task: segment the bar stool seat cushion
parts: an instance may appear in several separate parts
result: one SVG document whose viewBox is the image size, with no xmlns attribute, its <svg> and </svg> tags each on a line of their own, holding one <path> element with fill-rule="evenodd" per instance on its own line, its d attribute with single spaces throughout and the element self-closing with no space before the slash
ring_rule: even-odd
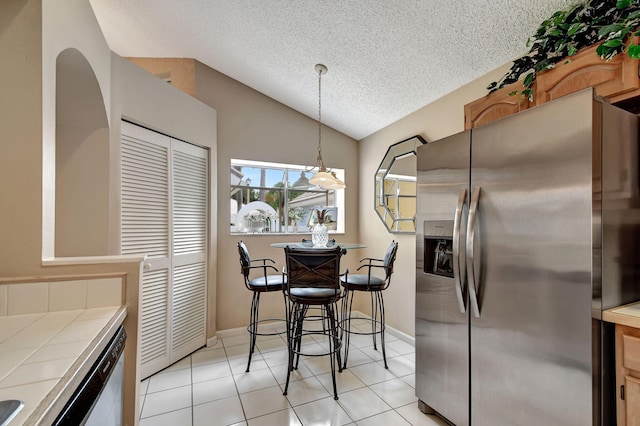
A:
<svg viewBox="0 0 640 426">
<path fill-rule="evenodd" d="M 367 287 L 374 289 L 385 286 L 386 280 L 372 275 L 369 281 L 369 276 L 365 274 L 349 274 L 346 278 L 341 276 L 341 281 L 345 287 L 349 287 L 350 289 L 357 290 L 366 291 Z"/>
<path fill-rule="evenodd" d="M 291 288 L 289 291 L 289 297 L 296 299 L 324 299 L 339 298 L 341 293 L 342 292 L 333 289 L 327 288 Z"/>
<path fill-rule="evenodd" d="M 284 285 L 286 282 L 286 276 L 283 280 L 283 275 L 267 275 L 265 280 L 265 276 L 257 277 L 249 281 L 249 286 L 253 289 L 257 291 L 266 291 L 268 286 L 268 291 L 275 291 L 282 290 Z"/>
</svg>

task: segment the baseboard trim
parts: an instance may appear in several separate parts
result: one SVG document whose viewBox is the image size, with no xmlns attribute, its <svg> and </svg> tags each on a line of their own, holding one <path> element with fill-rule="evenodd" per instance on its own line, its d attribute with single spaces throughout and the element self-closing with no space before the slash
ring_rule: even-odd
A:
<svg viewBox="0 0 640 426">
<path fill-rule="evenodd" d="M 214 344 L 210 345 L 209 341 L 218 338 L 222 339 L 245 335 L 247 332 L 247 327 L 239 327 L 231 329 L 223 330 L 219 330 L 216 335 L 212 338 L 207 340 L 207 346 L 211 346 L 215 344 L 218 340 L 214 340 Z M 386 329 L 389 334 L 399 339 L 400 340 L 415 346 L 415 337 L 409 335 L 405 333 L 387 325 Z M 352 318 L 370 318 L 370 316 L 363 313 L 359 311 L 352 311 Z"/>
<path fill-rule="evenodd" d="M 224 330 L 220 330 L 216 332 L 218 333 L 216 334 L 218 338 L 222 339 L 239 336 L 243 335 L 247 333 L 247 328 L 245 327 L 240 327 L 236 328 Z"/>
</svg>

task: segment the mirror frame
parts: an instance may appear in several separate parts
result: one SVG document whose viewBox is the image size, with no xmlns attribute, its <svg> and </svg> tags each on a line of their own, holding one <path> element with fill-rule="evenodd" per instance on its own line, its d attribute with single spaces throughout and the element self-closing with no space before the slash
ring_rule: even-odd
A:
<svg viewBox="0 0 640 426">
<path fill-rule="evenodd" d="M 418 134 L 409 138 L 390 145 L 375 173 L 374 180 L 374 208 L 378 216 L 390 233 L 398 233 L 415 234 L 415 222 L 416 218 L 415 214 L 411 217 L 398 217 L 395 212 L 395 208 L 390 208 L 386 199 L 389 194 L 384 193 L 385 185 L 381 183 L 386 180 L 393 165 L 396 161 L 411 155 L 417 156 L 417 148 L 428 142 Z M 400 230 L 400 224 L 411 222 L 413 226 L 413 230 Z M 404 195 L 403 198 L 411 198 L 411 195 Z M 417 196 L 413 195 L 414 200 Z"/>
</svg>

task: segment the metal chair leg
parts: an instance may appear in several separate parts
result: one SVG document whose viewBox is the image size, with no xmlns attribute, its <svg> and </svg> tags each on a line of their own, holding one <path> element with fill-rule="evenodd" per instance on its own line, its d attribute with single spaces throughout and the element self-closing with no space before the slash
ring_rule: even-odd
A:
<svg viewBox="0 0 640 426">
<path fill-rule="evenodd" d="M 297 353 L 295 354 L 296 358 L 295 362 L 294 369 L 297 370 L 299 366 L 303 330 L 304 320 L 308 313 L 308 309 L 309 309 L 308 305 L 303 305 L 300 309 L 300 313 L 296 320 L 296 336 L 297 336 L 295 348 Z"/>
<path fill-rule="evenodd" d="M 378 305 L 377 304 L 377 300 L 375 304 L 374 301 L 374 292 L 370 292 L 371 304 L 372 319 L 371 324 L 371 332 L 373 340 L 373 344 L 374 350 L 377 350 L 376 339 L 376 329 L 377 309 Z"/>
<path fill-rule="evenodd" d="M 288 363 L 286 383 L 284 388 L 283 395 L 287 395 L 291 372 L 293 371 L 294 367 L 295 346 L 297 337 L 296 335 L 298 327 L 297 324 L 300 313 L 300 309 L 299 304 L 295 303 L 287 309 L 287 324 L 288 336 L 287 340 L 288 354 Z"/>
<path fill-rule="evenodd" d="M 327 304 L 325 307 L 328 318 L 330 335 L 328 340 L 329 342 L 329 351 L 332 379 L 334 394 L 334 400 L 338 400 L 337 387 L 335 373 L 336 362 L 340 363 L 339 358 L 339 343 L 337 340 L 337 330 L 335 314 L 333 304 Z"/>
<path fill-rule="evenodd" d="M 253 292 L 252 302 L 251 306 L 250 315 L 250 343 L 248 361 L 247 365 L 246 372 L 249 372 L 253 353 L 255 349 L 255 343 L 256 345 L 258 322 L 259 310 L 260 292 Z"/>
<path fill-rule="evenodd" d="M 346 319 L 343 318 L 343 324 L 347 324 L 344 330 L 345 335 L 344 348 L 344 360 L 342 369 L 347 368 L 347 363 L 350 344 L 350 340 L 351 332 L 350 328 L 351 320 L 352 307 L 354 295 L 354 291 L 345 290 L 345 297 L 347 309 L 346 307 L 345 311 Z"/>
<path fill-rule="evenodd" d="M 388 369 L 386 354 L 385 345 L 385 313 L 383 295 L 381 291 L 377 291 L 376 294 L 377 299 L 377 303 L 379 307 L 380 325 L 380 333 L 381 337 L 380 337 L 382 349 L 384 363 L 385 369 Z"/>
<path fill-rule="evenodd" d="M 338 373 L 343 371 L 341 355 L 342 343 L 342 332 L 339 325 L 339 319 L 337 313 L 337 302 L 334 302 L 332 306 L 333 314 L 330 319 L 333 321 L 333 334 L 335 345 L 337 349 L 335 353 L 336 358 L 338 367 Z"/>
</svg>

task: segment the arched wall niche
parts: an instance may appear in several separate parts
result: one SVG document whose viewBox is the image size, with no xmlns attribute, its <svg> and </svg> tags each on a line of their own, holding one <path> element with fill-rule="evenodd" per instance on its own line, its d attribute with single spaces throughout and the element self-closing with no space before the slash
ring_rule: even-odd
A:
<svg viewBox="0 0 640 426">
<path fill-rule="evenodd" d="M 55 177 L 55 257 L 95 256 L 108 255 L 109 205 L 109 124 L 104 101 L 97 78 L 89 62 L 78 49 L 68 48 L 59 53 L 56 59 Z"/>
</svg>

